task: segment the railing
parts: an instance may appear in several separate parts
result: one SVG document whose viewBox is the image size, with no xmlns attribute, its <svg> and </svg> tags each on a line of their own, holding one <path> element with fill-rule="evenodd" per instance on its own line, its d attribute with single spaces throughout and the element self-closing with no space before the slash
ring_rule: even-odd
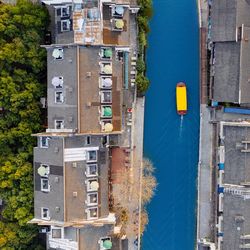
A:
<svg viewBox="0 0 250 250">
<path fill-rule="evenodd" d="M 76 241 L 72 241 L 68 239 L 61 239 L 49 238 L 49 247 L 56 249 L 60 248 L 61 249 L 74 250 L 78 250 L 78 243 Z"/>
</svg>

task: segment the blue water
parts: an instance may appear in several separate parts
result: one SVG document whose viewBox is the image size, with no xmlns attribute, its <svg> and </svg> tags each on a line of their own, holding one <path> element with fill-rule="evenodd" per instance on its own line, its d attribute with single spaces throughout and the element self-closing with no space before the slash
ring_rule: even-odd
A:
<svg viewBox="0 0 250 250">
<path fill-rule="evenodd" d="M 193 250 L 195 245 L 196 213 L 196 186 L 198 155 L 199 117 L 199 102 L 198 65 L 199 61 L 198 52 L 198 21 L 196 0 L 154 0 L 154 16 L 151 22 L 151 31 L 149 39 L 149 48 L 147 52 L 147 72 L 152 84 L 147 94 L 146 100 L 144 154 L 152 160 L 156 169 L 156 176 L 159 184 L 155 195 L 148 207 L 149 217 L 149 223 L 143 237 L 142 250 Z M 181 120 L 180 116 L 176 114 L 175 86 L 178 81 L 186 81 L 188 93 L 188 114 Z"/>
</svg>

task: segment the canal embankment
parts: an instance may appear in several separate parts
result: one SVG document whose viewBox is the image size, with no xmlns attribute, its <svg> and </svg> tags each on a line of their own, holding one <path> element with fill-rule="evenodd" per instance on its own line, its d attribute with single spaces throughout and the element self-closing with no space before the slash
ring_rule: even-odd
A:
<svg viewBox="0 0 250 250">
<path fill-rule="evenodd" d="M 214 232 L 213 228 L 214 222 L 213 213 L 214 215 L 213 190 L 213 126 L 211 122 L 211 113 L 209 107 L 207 106 L 209 98 L 209 92 L 208 88 L 209 84 L 208 73 L 208 63 L 207 44 L 208 22 L 208 16 L 209 12 L 208 3 L 206 0 L 198 0 L 199 25 L 200 35 L 199 33 L 200 63 L 200 111 L 200 127 L 199 150 L 198 176 L 197 185 L 198 192 L 197 199 L 197 250 L 198 248 L 198 243 L 203 246 L 207 246 L 207 242 L 211 240 L 213 241 Z"/>
</svg>

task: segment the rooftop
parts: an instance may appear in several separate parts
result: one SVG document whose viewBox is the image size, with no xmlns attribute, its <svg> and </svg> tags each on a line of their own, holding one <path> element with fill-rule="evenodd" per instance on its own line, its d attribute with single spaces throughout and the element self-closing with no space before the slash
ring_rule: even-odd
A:
<svg viewBox="0 0 250 250">
<path fill-rule="evenodd" d="M 128 7 L 122 7 L 123 9 L 122 15 L 117 15 L 115 10 L 117 9 L 115 8 L 111 8 L 111 6 L 104 3 L 103 8 L 103 43 L 105 44 L 120 45 L 130 45 L 130 11 Z"/>
<path fill-rule="evenodd" d="M 240 43 L 232 42 L 217 42 L 214 46 L 214 56 L 215 60 L 214 69 L 214 80 L 213 99 L 217 101 L 224 102 L 239 102 L 239 77 L 240 71 L 239 67 L 240 61 Z"/>
<path fill-rule="evenodd" d="M 249 81 L 250 83 L 250 45 L 249 41 L 250 37 L 250 27 L 242 27 L 242 36 L 238 42 L 216 42 L 214 45 L 214 78 L 213 99 L 217 101 L 223 102 L 244 103 L 250 103 L 250 98 L 249 94 L 250 88 Z"/>
<path fill-rule="evenodd" d="M 130 45 L 130 23 L 131 13 L 136 13 L 128 7 L 129 1 L 123 1 L 123 0 L 116 2 L 116 5 L 112 3 L 104 3 L 101 1 L 85 1 L 81 2 L 61 1 L 45 1 L 44 2 L 47 6 L 50 13 L 51 19 L 56 21 L 52 22 L 51 23 L 50 29 L 52 33 L 52 43 L 61 44 L 97 45 L 105 44 L 109 45 L 111 44 L 118 45 Z M 132 0 L 135 5 L 136 1 Z"/>
<path fill-rule="evenodd" d="M 213 42 L 236 41 L 237 29 L 243 25 L 250 27 L 250 4 L 248 0 L 212 0 L 211 19 L 211 34 Z"/>
<path fill-rule="evenodd" d="M 80 132 L 85 133 L 89 132 L 94 133 L 102 131 L 103 123 L 107 123 L 110 120 L 113 126 L 113 131 L 121 131 L 121 122 L 122 116 L 121 112 L 122 100 L 123 76 L 123 65 L 122 61 L 117 60 L 115 50 L 112 50 L 112 55 L 109 61 L 100 57 L 101 49 L 99 48 L 85 48 L 81 47 L 79 54 L 79 68 L 81 69 L 79 73 L 80 78 L 79 87 L 80 103 L 79 101 L 80 109 Z M 111 97 L 105 101 L 100 100 L 100 90 L 101 92 L 100 84 L 107 83 L 109 80 L 111 86 L 106 88 L 104 85 L 102 93 L 110 93 Z M 111 109 L 109 114 L 109 108 Z"/>
<path fill-rule="evenodd" d="M 38 138 L 38 146 L 34 150 L 34 165 L 35 199 L 35 219 L 42 219 L 41 209 L 44 207 L 49 209 L 49 215 L 47 221 L 53 221 L 85 224 L 84 221 L 91 221 L 103 219 L 109 221 L 109 163 L 109 149 L 105 146 L 105 142 L 103 136 L 78 136 L 58 137 L 47 137 L 45 141 L 43 136 Z"/>
<path fill-rule="evenodd" d="M 244 142 L 250 142 L 250 126 L 224 126 L 223 131 L 224 129 L 224 134 L 225 160 L 225 164 L 224 183 L 239 185 L 245 182 L 250 182 L 250 152 L 244 152 L 245 147 L 248 146 L 250 150 L 250 144 Z"/>
<path fill-rule="evenodd" d="M 62 46 L 58 48 L 47 46 L 48 56 L 48 127 L 47 132 L 66 132 L 91 133 L 120 132 L 122 129 L 122 111 L 123 97 L 122 92 L 124 84 L 124 68 L 126 65 L 123 58 L 126 52 L 119 48 L 94 46 L 89 47 L 81 46 Z M 63 57 L 58 60 L 53 57 L 55 50 L 60 50 Z M 55 78 L 58 78 L 57 82 L 63 81 L 62 85 L 53 84 Z M 63 121 L 61 125 L 56 126 L 57 121 Z M 61 96 L 54 96 L 59 93 Z"/>
<path fill-rule="evenodd" d="M 230 194 L 225 193 L 224 196 L 223 227 L 224 234 L 223 237 L 223 245 L 222 250 L 234 249 L 242 249 L 242 246 L 250 243 L 250 201 L 249 199 L 245 200 L 241 197 Z M 244 249 L 250 249 L 248 247 Z"/>
<path fill-rule="evenodd" d="M 87 226 L 83 228 L 80 229 L 80 235 L 79 249 L 83 249 L 94 250 L 100 249 L 100 245 L 99 243 L 101 238 L 109 237 L 113 232 L 114 230 L 114 226 L 112 225 L 103 225 L 99 227 L 97 227 Z"/>
<path fill-rule="evenodd" d="M 223 198 L 223 212 L 220 218 L 223 217 L 220 229 L 223 234 L 223 240 L 222 249 L 238 249 L 245 248 L 250 242 L 250 216 L 249 212 L 250 208 L 250 191 L 249 187 L 250 179 L 250 143 L 250 124 L 247 122 L 242 123 L 228 122 L 222 122 L 220 131 L 220 144 L 224 149 L 224 154 L 221 150 L 220 161 L 224 162 L 224 170 L 222 185 L 224 187 Z"/>
</svg>

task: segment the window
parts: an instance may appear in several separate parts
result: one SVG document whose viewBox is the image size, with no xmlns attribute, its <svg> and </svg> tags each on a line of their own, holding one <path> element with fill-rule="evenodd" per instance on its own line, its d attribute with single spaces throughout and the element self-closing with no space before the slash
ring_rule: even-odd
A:
<svg viewBox="0 0 250 250">
<path fill-rule="evenodd" d="M 62 238 L 62 229 L 52 229 L 52 238 Z"/>
<path fill-rule="evenodd" d="M 69 31 L 70 29 L 70 21 L 68 20 L 62 20 L 61 23 L 61 31 Z"/>
<path fill-rule="evenodd" d="M 88 177 L 93 176 L 97 176 L 98 174 L 98 168 L 97 164 L 88 164 L 86 167 L 86 174 Z"/>
<path fill-rule="evenodd" d="M 97 160 L 97 151 L 95 150 L 90 150 L 92 151 L 87 151 L 87 162 L 96 162 Z"/>
<path fill-rule="evenodd" d="M 56 76 L 52 78 L 52 84 L 54 87 L 54 88 L 58 89 L 62 89 L 63 87 L 63 76 Z"/>
<path fill-rule="evenodd" d="M 102 91 L 101 94 L 101 103 L 111 103 L 112 101 L 112 92 L 110 91 Z"/>
<path fill-rule="evenodd" d="M 96 177 L 95 179 L 91 179 L 87 180 L 87 191 L 89 192 L 94 191 L 98 191 L 99 187 L 98 179 Z"/>
<path fill-rule="evenodd" d="M 98 194 L 96 191 L 95 193 L 91 193 L 87 194 L 87 205 L 97 205 L 98 203 Z"/>
<path fill-rule="evenodd" d="M 49 144 L 48 142 L 49 138 L 47 137 L 41 137 L 39 138 L 40 140 L 40 147 L 43 148 L 48 148 Z"/>
<path fill-rule="evenodd" d="M 47 208 L 42 207 L 41 210 L 41 218 L 46 220 L 50 220 L 49 209 Z"/>
<path fill-rule="evenodd" d="M 41 191 L 45 192 L 49 192 L 50 191 L 50 187 L 48 178 L 41 178 Z"/>
<path fill-rule="evenodd" d="M 96 207 L 92 207 L 94 208 L 90 208 L 86 209 L 87 215 L 87 219 L 94 219 L 98 218 L 98 208 Z"/>
<path fill-rule="evenodd" d="M 91 138 L 92 137 L 88 136 L 86 138 L 86 144 L 89 145 L 91 144 Z"/>
<path fill-rule="evenodd" d="M 54 58 L 54 59 L 58 60 L 62 60 L 64 56 L 64 53 L 62 48 L 55 48 L 52 53 L 52 55 Z"/>
<path fill-rule="evenodd" d="M 50 187 L 48 178 L 41 178 L 41 191 L 45 192 L 49 192 L 50 191 Z"/>
<path fill-rule="evenodd" d="M 61 17 L 65 17 L 69 16 L 69 7 L 62 7 L 61 10 Z"/>
<path fill-rule="evenodd" d="M 55 94 L 55 103 L 63 103 L 64 98 L 63 97 L 63 92 L 61 91 L 56 91 Z"/>
<path fill-rule="evenodd" d="M 55 120 L 55 129 L 63 129 L 64 127 L 64 121 L 62 120 Z"/>
</svg>

